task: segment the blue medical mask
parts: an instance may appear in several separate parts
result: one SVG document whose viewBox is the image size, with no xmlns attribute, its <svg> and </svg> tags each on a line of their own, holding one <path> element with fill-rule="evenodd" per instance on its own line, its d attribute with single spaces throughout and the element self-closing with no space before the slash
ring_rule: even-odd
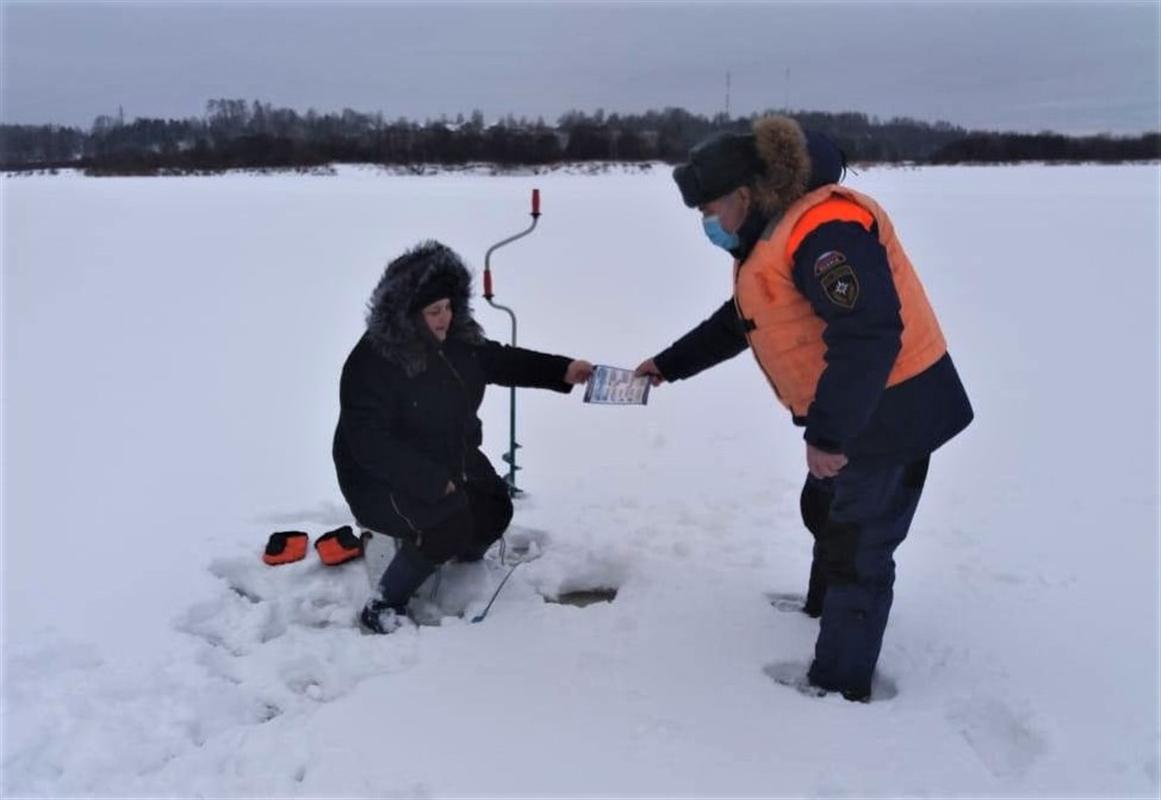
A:
<svg viewBox="0 0 1161 800">
<path fill-rule="evenodd" d="M 704 217 L 702 221 L 705 233 L 712 243 L 719 247 L 728 251 L 735 249 L 741 244 L 737 234 L 726 231 L 722 225 L 718 216 L 714 215 L 712 216 Z"/>
</svg>

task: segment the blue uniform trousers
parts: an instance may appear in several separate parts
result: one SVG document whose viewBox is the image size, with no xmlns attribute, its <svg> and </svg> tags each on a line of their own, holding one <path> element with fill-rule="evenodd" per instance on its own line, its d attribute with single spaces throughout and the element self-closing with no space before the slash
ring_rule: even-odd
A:
<svg viewBox="0 0 1161 800">
<path fill-rule="evenodd" d="M 900 465 L 863 465 L 852 461 L 833 479 L 808 478 L 804 492 L 830 501 L 823 525 L 809 525 L 817 530 L 813 573 L 820 573 L 824 583 L 820 629 L 808 681 L 826 690 L 837 691 L 852 700 L 869 700 L 872 679 L 892 603 L 895 574 L 894 552 L 907 535 L 926 479 L 929 455 L 914 462 Z"/>
</svg>

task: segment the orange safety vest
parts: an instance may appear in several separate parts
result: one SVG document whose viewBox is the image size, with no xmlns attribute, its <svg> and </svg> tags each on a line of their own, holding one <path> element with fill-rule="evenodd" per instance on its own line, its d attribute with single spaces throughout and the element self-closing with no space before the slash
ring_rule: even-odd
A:
<svg viewBox="0 0 1161 800">
<path fill-rule="evenodd" d="M 946 353 L 946 342 L 917 274 L 896 236 L 886 212 L 871 198 L 834 183 L 808 193 L 789 207 L 768 237 L 760 240 L 746 260 L 735 264 L 735 304 L 739 315 L 748 325 L 747 337 L 751 348 L 781 402 L 797 417 L 806 417 L 825 366 L 824 320 L 816 315 L 809 300 L 795 286 L 792 274 L 795 252 L 806 236 L 824 223 L 834 221 L 858 222 L 869 232 L 877 222 L 879 242 L 884 246 L 901 307 L 902 345 L 886 384 L 890 388 L 928 369 Z"/>
</svg>

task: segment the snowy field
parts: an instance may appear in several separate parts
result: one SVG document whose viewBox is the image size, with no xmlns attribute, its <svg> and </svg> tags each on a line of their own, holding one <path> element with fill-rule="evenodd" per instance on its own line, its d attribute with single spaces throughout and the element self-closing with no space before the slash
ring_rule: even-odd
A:
<svg viewBox="0 0 1161 800">
<path fill-rule="evenodd" d="M 480 610 L 502 570 L 498 566 L 449 569 L 431 600 L 448 614 L 441 624 L 383 638 L 358 635 L 352 619 L 368 588 L 361 564 L 266 567 L 258 560 L 268 532 L 298 527 L 315 535 L 350 521 L 329 460 L 340 365 L 361 332 L 364 303 L 387 260 L 424 237 L 444 240 L 479 271 L 487 246 L 526 227 L 530 188 L 542 189 L 544 215 L 536 232 L 493 256 L 497 298 L 518 310 L 521 344 L 619 366 L 636 366 L 711 312 L 729 294 L 729 260 L 708 243 L 663 169 L 596 175 L 402 177 L 349 167 L 335 175 L 92 180 L 73 175 L 0 178 L 3 202 L 3 796 L 16 796 L 1030 796 L 1158 796 L 1158 262 L 1158 166 L 871 169 L 847 180 L 886 206 L 923 277 L 978 415 L 973 426 L 937 454 L 910 538 L 900 549 L 895 606 L 880 664 L 880 696 L 868 706 L 805 697 L 770 680 L 764 669 L 809 660 L 818 623 L 772 606 L 768 595 L 804 591 L 811 547 L 796 507 L 805 468 L 802 441 L 747 354 L 691 381 L 657 388 L 645 408 L 588 407 L 574 394 L 520 392 L 521 486 L 513 537 L 542 556 L 518 568 L 481 625 L 455 614 Z M 492 389 L 483 409 L 487 452 L 497 464 L 507 442 L 507 390 Z M 545 601 L 589 589 L 616 590 L 615 600 L 581 607 Z M 507 317 L 479 301 L 476 314 L 492 337 L 507 339 Z"/>
</svg>

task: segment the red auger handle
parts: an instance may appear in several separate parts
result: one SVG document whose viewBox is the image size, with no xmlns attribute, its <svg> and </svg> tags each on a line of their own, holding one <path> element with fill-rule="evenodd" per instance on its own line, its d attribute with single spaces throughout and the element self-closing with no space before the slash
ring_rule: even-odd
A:
<svg viewBox="0 0 1161 800">
<path fill-rule="evenodd" d="M 483 275 L 484 285 L 484 295 L 485 299 L 489 299 L 493 296 L 492 281 L 492 275 L 490 270 L 485 270 Z"/>
<path fill-rule="evenodd" d="M 532 210 L 531 215 L 535 218 L 540 216 L 540 195 L 538 187 L 532 190 Z"/>
</svg>

